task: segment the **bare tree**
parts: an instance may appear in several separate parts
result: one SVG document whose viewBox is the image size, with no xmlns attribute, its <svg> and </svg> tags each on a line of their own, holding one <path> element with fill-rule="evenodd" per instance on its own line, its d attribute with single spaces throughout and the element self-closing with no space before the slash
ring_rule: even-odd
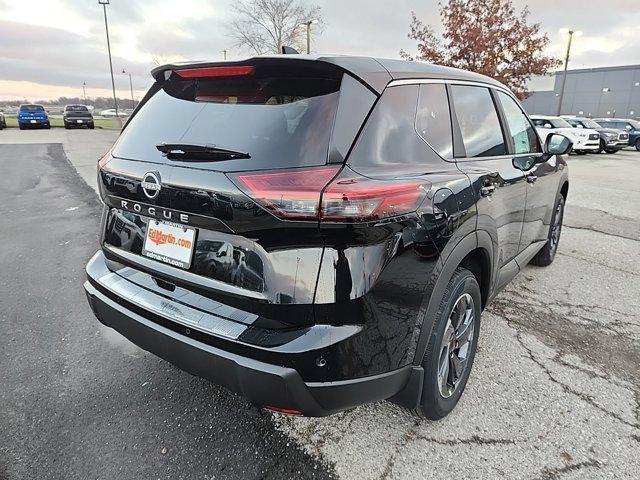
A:
<svg viewBox="0 0 640 480">
<path fill-rule="evenodd" d="M 267 53 L 281 53 L 282 45 L 293 46 L 302 52 L 306 39 L 306 29 L 300 25 L 317 18 L 321 24 L 321 8 L 316 5 L 303 5 L 300 0 L 238 0 L 232 8 L 236 15 L 230 26 L 229 36 L 235 40 L 235 46 L 248 49 L 254 53 L 259 55 Z M 319 29 L 316 34 L 322 33 Z"/>
</svg>

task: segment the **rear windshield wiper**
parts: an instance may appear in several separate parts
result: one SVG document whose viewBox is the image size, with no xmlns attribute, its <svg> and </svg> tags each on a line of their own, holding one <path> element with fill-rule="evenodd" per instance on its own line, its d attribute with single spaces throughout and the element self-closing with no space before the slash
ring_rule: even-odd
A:
<svg viewBox="0 0 640 480">
<path fill-rule="evenodd" d="M 159 151 L 170 160 L 195 161 L 199 160 L 210 161 L 215 161 L 233 159 L 250 159 L 251 157 L 249 153 L 223 148 L 210 144 L 163 143 L 162 143 L 155 146 Z"/>
</svg>

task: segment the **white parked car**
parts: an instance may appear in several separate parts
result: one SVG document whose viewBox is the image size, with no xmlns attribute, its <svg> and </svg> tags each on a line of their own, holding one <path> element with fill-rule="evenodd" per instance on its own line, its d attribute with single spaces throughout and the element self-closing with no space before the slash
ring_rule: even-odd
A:
<svg viewBox="0 0 640 480">
<path fill-rule="evenodd" d="M 530 117 L 536 128 L 543 142 L 549 133 L 559 133 L 569 138 L 573 143 L 573 152 L 580 154 L 593 153 L 597 153 L 600 148 L 600 137 L 599 132 L 593 129 L 585 128 L 577 129 L 572 127 L 565 119 L 555 116 L 531 115 Z"/>
<path fill-rule="evenodd" d="M 115 109 L 105 109 L 107 110 L 103 110 L 100 112 L 100 116 L 107 117 L 115 117 L 116 113 Z M 124 117 L 129 116 L 129 112 L 128 114 L 125 110 L 118 109 L 118 116 L 120 117 Z"/>
</svg>

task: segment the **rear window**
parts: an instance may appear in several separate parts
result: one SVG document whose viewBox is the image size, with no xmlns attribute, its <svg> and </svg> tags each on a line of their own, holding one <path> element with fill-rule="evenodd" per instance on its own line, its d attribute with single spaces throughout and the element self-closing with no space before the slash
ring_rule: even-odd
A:
<svg viewBox="0 0 640 480">
<path fill-rule="evenodd" d="M 33 112 L 44 111 L 44 107 L 40 105 L 21 105 L 20 107 L 20 111 L 23 112 Z"/>
<path fill-rule="evenodd" d="M 74 105 L 70 106 L 66 106 L 65 109 L 66 111 L 77 112 L 84 112 L 88 111 L 87 107 L 86 106 L 78 105 Z"/>
<path fill-rule="evenodd" d="M 199 166 L 206 168 L 233 170 L 326 164 L 329 143 L 338 101 L 342 73 L 335 68 L 321 73 L 316 66 L 310 70 L 291 66 L 275 68 L 256 67 L 252 74 L 243 76 L 188 79 L 182 78 L 174 72 L 167 80 L 154 86 L 155 91 L 127 125 L 113 151 L 115 157 L 166 162 L 155 146 L 164 143 L 207 145 L 248 153 L 252 158 L 208 162 Z M 202 163 L 190 158 L 189 165 Z M 182 161 L 171 161 L 178 164 Z"/>
</svg>

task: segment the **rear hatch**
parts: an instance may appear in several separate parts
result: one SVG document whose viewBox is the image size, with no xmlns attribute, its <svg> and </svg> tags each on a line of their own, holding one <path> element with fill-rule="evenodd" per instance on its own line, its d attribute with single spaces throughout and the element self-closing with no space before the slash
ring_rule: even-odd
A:
<svg viewBox="0 0 640 480">
<path fill-rule="evenodd" d="M 91 113 L 86 107 L 82 106 L 70 106 L 65 109 L 64 113 L 64 117 L 69 118 L 88 118 L 93 117 Z"/>
<path fill-rule="evenodd" d="M 317 61 L 259 58 L 237 64 L 175 67 L 155 71 L 156 82 L 129 121 L 111 153 L 101 161 L 99 184 L 103 200 L 110 208 L 104 223 L 104 251 L 123 263 L 145 269 L 162 280 L 194 289 L 212 299 L 260 316 L 262 322 L 276 328 L 312 324 L 313 320 L 313 300 L 324 243 L 312 210 L 318 208 L 321 188 L 339 171 L 340 165 L 328 165 L 330 156 L 338 150 L 346 154 L 347 146 L 335 146 L 334 125 L 340 124 L 339 142 L 351 144 L 376 96 L 335 65 Z M 366 92 L 367 105 L 360 105 L 356 115 L 343 107 L 346 87 Z M 172 235 L 185 245 L 193 244 L 189 255 L 169 254 L 154 240 L 164 241 Z M 349 128 L 336 117 L 350 116 Z"/>
<path fill-rule="evenodd" d="M 44 108 L 40 105 L 22 105 L 18 113 L 19 120 L 44 120 L 47 118 L 47 114 Z"/>
</svg>

